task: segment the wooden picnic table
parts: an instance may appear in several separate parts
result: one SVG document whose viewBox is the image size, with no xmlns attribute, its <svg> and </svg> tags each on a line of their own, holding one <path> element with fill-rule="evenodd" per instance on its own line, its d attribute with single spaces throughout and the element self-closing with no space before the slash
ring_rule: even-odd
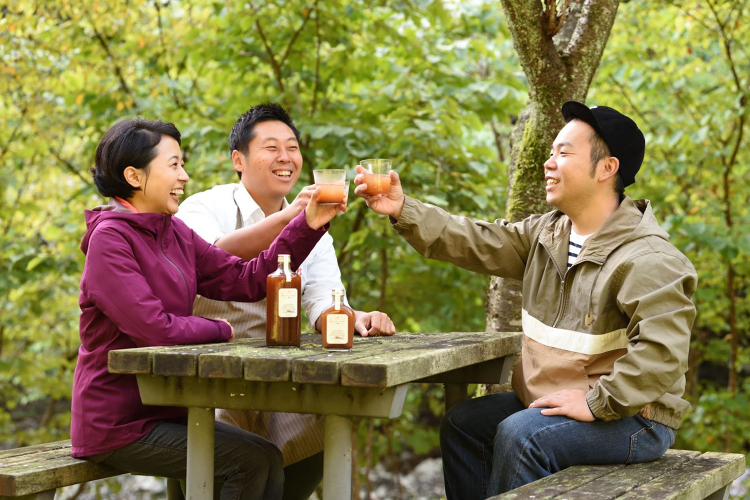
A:
<svg viewBox="0 0 750 500">
<path fill-rule="evenodd" d="M 109 355 L 109 372 L 136 375 L 143 404 L 188 407 L 187 499 L 212 498 L 213 488 L 214 408 L 325 414 L 324 469 L 324 500 L 352 499 L 351 483 L 352 417 L 396 418 L 400 416 L 409 383 L 418 382 L 446 383 L 446 406 L 467 398 L 466 383 L 499 383 L 506 380 L 521 344 L 521 333 L 476 333 L 450 333 L 398 334 L 392 337 L 356 338 L 351 352 L 328 352 L 322 348 L 320 334 L 304 334 L 300 348 L 267 347 L 264 339 L 244 339 L 223 344 L 140 348 L 111 351 Z"/>
</svg>

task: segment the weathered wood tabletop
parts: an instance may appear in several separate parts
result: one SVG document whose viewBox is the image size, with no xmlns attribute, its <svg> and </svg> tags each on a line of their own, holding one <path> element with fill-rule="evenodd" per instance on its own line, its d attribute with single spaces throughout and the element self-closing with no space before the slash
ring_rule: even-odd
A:
<svg viewBox="0 0 750 500">
<path fill-rule="evenodd" d="M 113 351 L 109 355 L 109 372 L 137 375 L 140 393 L 144 404 L 188 407 L 188 498 L 211 498 L 213 485 L 213 408 L 225 408 L 326 414 L 324 461 L 324 500 L 351 498 L 351 475 L 340 471 L 351 471 L 351 418 L 355 416 L 395 418 L 401 414 L 408 384 L 414 382 L 435 382 L 446 383 L 446 405 L 466 398 L 466 383 L 499 383 L 505 380 L 521 344 L 521 333 L 479 333 L 450 333 L 398 334 L 392 337 L 356 338 L 351 352 L 328 352 L 322 348 L 319 334 L 303 334 L 301 348 L 266 347 L 264 339 L 245 339 L 222 344 L 141 348 Z"/>
</svg>

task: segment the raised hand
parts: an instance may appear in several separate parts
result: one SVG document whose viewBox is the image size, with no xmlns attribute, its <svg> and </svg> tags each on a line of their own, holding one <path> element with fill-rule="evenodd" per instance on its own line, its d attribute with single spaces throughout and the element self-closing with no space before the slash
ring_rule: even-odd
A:
<svg viewBox="0 0 750 500">
<path fill-rule="evenodd" d="M 369 208 L 378 213 L 390 216 L 397 220 L 400 217 L 404 202 L 404 197 L 402 188 L 398 174 L 392 170 L 389 172 L 390 180 L 390 189 L 388 195 L 369 195 L 365 193 L 366 189 L 366 185 L 364 182 L 364 173 L 367 171 L 362 167 L 357 165 L 356 170 L 357 174 L 354 181 L 356 187 L 354 193 L 364 199 Z"/>
<path fill-rule="evenodd" d="M 302 188 L 302 189 L 292 202 L 282 211 L 287 215 L 287 219 L 290 221 L 305 209 L 316 188 L 316 185 L 310 185 Z"/>
<path fill-rule="evenodd" d="M 318 229 L 327 223 L 338 213 L 345 213 L 347 205 L 347 198 L 344 199 L 344 203 L 332 205 L 322 205 L 317 202 L 321 190 L 316 186 L 305 209 L 305 215 L 307 223 L 313 229 Z"/>
</svg>

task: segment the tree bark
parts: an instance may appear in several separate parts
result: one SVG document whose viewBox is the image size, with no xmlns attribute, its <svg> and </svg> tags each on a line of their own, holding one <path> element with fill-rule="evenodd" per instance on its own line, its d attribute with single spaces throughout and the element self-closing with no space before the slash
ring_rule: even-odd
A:
<svg viewBox="0 0 750 500">
<path fill-rule="evenodd" d="M 543 162 L 547 159 L 553 139 L 564 124 L 560 110 L 563 103 L 569 100 L 585 101 L 586 94 L 600 61 L 616 16 L 619 0 L 587 0 L 573 4 L 557 34 L 550 36 L 545 32 L 544 21 L 550 17 L 543 11 L 544 5 L 537 0 L 501 0 L 519 60 L 529 83 L 529 102 L 521 114 L 513 131 L 506 214 L 508 220 L 516 222 L 536 213 L 543 213 L 552 209 L 545 201 Z M 517 331 L 521 329 L 521 282 L 493 277 L 489 286 L 486 313 L 486 331 Z"/>
</svg>

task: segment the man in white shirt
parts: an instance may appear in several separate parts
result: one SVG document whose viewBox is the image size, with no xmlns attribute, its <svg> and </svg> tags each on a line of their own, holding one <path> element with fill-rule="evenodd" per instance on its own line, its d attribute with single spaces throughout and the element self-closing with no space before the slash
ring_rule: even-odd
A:
<svg viewBox="0 0 750 500">
<path fill-rule="evenodd" d="M 229 140 L 232 163 L 240 178 L 240 183 L 216 186 L 212 189 L 189 197 L 180 206 L 177 216 L 207 241 L 247 261 L 267 248 L 289 221 L 304 209 L 315 187 L 306 185 L 291 204 L 285 199 L 300 176 L 303 161 L 299 146 L 299 133 L 284 109 L 277 104 L 265 103 L 252 108 L 241 116 L 232 129 Z M 283 451 L 286 478 L 283 499 L 308 498 L 322 478 L 323 420 L 319 416 L 227 410 L 217 410 L 217 420 L 254 432 L 276 444 Z M 314 329 L 320 331 L 320 314 L 332 303 L 331 294 L 332 288 L 343 288 L 332 237 L 327 232 L 301 266 L 302 286 L 301 302 Z M 265 301 L 254 303 L 217 302 L 198 296 L 194 308 L 194 315 L 226 318 L 233 326 L 237 338 L 265 336 L 266 308 Z M 367 312 L 355 310 L 355 331 L 363 336 L 395 334 L 395 327 L 387 315 L 378 311 Z"/>
</svg>

